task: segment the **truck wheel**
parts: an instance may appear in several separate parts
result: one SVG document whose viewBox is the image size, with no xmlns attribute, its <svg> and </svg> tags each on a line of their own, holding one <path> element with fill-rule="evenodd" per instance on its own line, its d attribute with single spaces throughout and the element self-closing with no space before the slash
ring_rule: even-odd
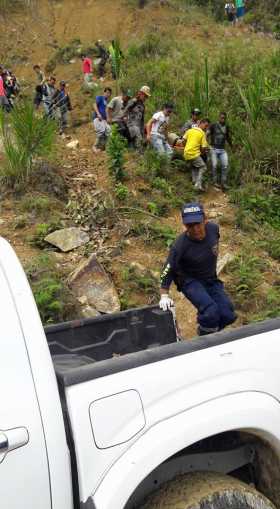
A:
<svg viewBox="0 0 280 509">
<path fill-rule="evenodd" d="M 265 497 L 253 488 L 231 477 L 213 473 L 206 472 L 204 473 L 196 473 L 184 475 L 164 484 L 160 489 L 149 497 L 144 504 L 139 506 L 142 509 L 276 509 L 274 505 Z"/>
</svg>

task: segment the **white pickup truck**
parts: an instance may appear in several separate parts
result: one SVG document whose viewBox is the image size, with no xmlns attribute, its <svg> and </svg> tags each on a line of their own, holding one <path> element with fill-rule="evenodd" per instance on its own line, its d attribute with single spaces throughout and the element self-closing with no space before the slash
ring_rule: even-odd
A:
<svg viewBox="0 0 280 509">
<path fill-rule="evenodd" d="M 280 319 L 273 320 L 194 340 L 177 342 L 171 315 L 156 308 L 145 308 L 103 317 L 50 326 L 44 330 L 25 274 L 10 244 L 0 238 L 0 291 L 1 309 L 0 378 L 0 497 L 2 509 L 133 509 L 268 509 L 280 507 Z"/>
</svg>

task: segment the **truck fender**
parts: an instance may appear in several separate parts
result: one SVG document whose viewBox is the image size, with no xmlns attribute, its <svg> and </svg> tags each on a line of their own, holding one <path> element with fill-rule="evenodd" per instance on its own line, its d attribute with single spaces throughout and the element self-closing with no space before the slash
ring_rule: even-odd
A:
<svg viewBox="0 0 280 509">
<path fill-rule="evenodd" d="M 92 496 L 95 509 L 124 509 L 128 500 L 142 481 L 158 466 L 173 455 L 201 440 L 223 432 L 238 430 L 246 431 L 260 436 L 269 442 L 280 454 L 280 433 L 279 429 L 280 415 L 280 404 L 272 395 L 260 392 L 248 391 L 222 396 L 191 408 L 146 428 L 145 432 L 131 446 L 107 471 Z"/>
</svg>

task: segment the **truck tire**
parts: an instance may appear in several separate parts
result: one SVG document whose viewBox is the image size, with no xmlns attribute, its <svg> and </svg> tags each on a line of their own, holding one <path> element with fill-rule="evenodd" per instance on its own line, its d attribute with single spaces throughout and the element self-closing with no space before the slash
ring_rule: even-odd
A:
<svg viewBox="0 0 280 509">
<path fill-rule="evenodd" d="M 157 492 L 153 493 L 139 509 L 276 509 L 274 505 L 265 497 L 253 488 L 232 477 L 209 472 L 201 473 L 200 472 L 181 476 L 164 484 Z"/>
</svg>

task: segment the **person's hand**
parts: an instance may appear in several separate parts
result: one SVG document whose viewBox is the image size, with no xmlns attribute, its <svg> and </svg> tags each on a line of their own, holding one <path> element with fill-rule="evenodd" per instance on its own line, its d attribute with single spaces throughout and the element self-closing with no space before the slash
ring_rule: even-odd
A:
<svg viewBox="0 0 280 509">
<path fill-rule="evenodd" d="M 170 298 L 168 294 L 162 294 L 161 297 L 159 304 L 160 309 L 164 310 L 162 311 L 167 311 L 171 309 L 174 305 L 174 303 L 172 299 Z"/>
</svg>

